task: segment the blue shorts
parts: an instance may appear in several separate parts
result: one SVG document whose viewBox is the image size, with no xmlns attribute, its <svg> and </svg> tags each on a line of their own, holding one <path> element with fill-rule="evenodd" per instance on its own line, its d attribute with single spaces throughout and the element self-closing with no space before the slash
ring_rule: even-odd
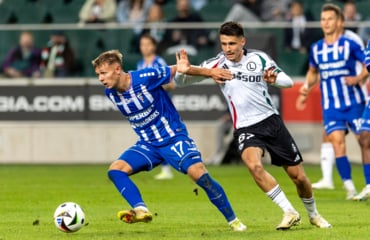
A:
<svg viewBox="0 0 370 240">
<path fill-rule="evenodd" d="M 362 116 L 361 126 L 360 128 L 360 132 L 365 131 L 369 131 L 370 133 L 370 100 L 367 104 Z"/>
<path fill-rule="evenodd" d="M 202 162 L 201 155 L 192 139 L 185 135 L 180 135 L 173 138 L 167 145 L 161 146 L 153 146 L 143 141 L 139 141 L 134 145 L 125 151 L 118 159 L 126 161 L 132 168 L 134 173 L 142 171 L 149 171 L 155 167 L 165 162 L 169 164 L 174 168 L 180 172 L 186 174 L 189 167 L 195 163 Z"/>
<path fill-rule="evenodd" d="M 334 131 L 341 130 L 348 132 L 348 128 L 355 134 L 359 134 L 361 124 L 361 120 L 365 105 L 361 104 L 358 104 L 343 111 L 343 110 L 330 109 L 323 112 L 324 124 L 325 131 L 327 135 L 328 135 Z"/>
</svg>

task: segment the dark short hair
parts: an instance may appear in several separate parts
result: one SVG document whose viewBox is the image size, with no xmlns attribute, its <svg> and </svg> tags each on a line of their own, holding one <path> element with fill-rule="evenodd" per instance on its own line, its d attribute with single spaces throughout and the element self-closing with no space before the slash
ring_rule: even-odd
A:
<svg viewBox="0 0 370 240">
<path fill-rule="evenodd" d="M 140 40 L 144 38 L 149 39 L 152 43 L 153 45 L 157 46 L 158 44 L 157 40 L 150 34 L 148 33 L 143 34 L 140 38 Z"/>
<path fill-rule="evenodd" d="M 235 22 L 233 21 L 223 23 L 220 27 L 219 32 L 220 35 L 235 36 L 240 37 L 244 37 L 244 32 L 243 28 L 240 23 Z"/>
</svg>

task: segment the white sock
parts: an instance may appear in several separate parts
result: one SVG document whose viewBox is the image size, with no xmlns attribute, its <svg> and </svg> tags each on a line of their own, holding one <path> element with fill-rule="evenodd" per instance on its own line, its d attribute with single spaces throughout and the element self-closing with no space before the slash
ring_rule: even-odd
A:
<svg viewBox="0 0 370 240">
<path fill-rule="evenodd" d="M 321 168 L 323 176 L 323 180 L 329 183 L 333 183 L 333 168 L 335 159 L 335 155 L 333 147 L 331 143 L 327 143 L 327 142 L 321 144 Z"/>
<path fill-rule="evenodd" d="M 269 198 L 283 210 L 283 212 L 287 212 L 290 211 L 296 212 L 296 211 L 290 202 L 287 198 L 285 194 L 282 190 L 279 185 L 277 185 L 268 192 L 266 194 Z"/>
<path fill-rule="evenodd" d="M 171 167 L 169 164 L 165 164 L 167 165 L 162 165 L 161 167 L 161 171 L 164 172 L 169 173 L 167 174 L 172 174 Z"/>
<path fill-rule="evenodd" d="M 349 180 L 346 180 L 343 182 L 345 190 L 348 191 L 356 191 L 356 189 L 352 180 L 351 179 L 347 179 Z"/>
<path fill-rule="evenodd" d="M 148 208 L 144 206 L 137 206 L 139 207 L 135 207 L 134 210 L 141 210 L 145 212 L 149 212 Z"/>
<path fill-rule="evenodd" d="M 314 198 L 315 197 L 310 197 L 312 198 L 301 198 L 302 202 L 303 202 L 304 206 L 306 209 L 310 218 L 315 216 L 318 215 L 318 212 L 316 208 L 316 204 Z"/>
</svg>

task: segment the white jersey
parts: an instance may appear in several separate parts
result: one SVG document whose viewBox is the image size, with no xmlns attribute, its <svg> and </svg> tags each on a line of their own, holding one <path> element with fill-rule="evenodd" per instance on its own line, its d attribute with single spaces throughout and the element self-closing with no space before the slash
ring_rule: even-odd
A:
<svg viewBox="0 0 370 240">
<path fill-rule="evenodd" d="M 265 119 L 274 114 L 279 114 L 274 104 L 268 91 L 268 85 L 263 79 L 264 70 L 272 68 L 280 71 L 275 62 L 265 53 L 261 51 L 247 49 L 249 50 L 244 50 L 243 56 L 240 62 L 232 62 L 226 59 L 225 55 L 221 53 L 214 58 L 204 61 L 201 65 L 201 67 L 210 68 L 216 68 L 214 67 L 229 69 L 233 74 L 233 79 L 222 84 L 220 84 L 220 87 L 229 107 L 230 112 L 232 116 L 235 130 L 237 129 L 253 125 Z"/>
</svg>

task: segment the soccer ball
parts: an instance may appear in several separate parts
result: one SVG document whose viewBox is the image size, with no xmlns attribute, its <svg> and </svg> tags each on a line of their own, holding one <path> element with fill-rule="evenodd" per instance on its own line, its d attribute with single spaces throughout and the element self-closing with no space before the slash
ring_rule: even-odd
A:
<svg viewBox="0 0 370 240">
<path fill-rule="evenodd" d="M 62 231 L 68 233 L 77 231 L 83 227 L 85 220 L 85 215 L 83 211 L 80 206 L 76 203 L 72 202 L 67 202 L 60 204 L 57 208 L 54 213 L 54 222 L 57 228 Z"/>
</svg>

